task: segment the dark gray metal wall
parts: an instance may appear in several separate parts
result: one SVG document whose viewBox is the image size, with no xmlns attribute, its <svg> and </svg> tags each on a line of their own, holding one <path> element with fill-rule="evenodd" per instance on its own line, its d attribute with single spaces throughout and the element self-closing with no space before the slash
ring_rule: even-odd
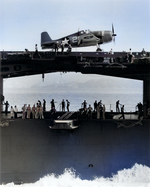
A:
<svg viewBox="0 0 150 187">
<path fill-rule="evenodd" d="M 92 179 L 93 176 L 109 176 L 113 173 L 115 173 L 119 170 L 132 167 L 136 163 L 146 165 L 150 167 L 150 124 L 149 120 L 144 120 L 142 125 L 138 125 L 131 128 L 122 128 L 124 127 L 117 128 L 117 123 L 112 120 L 104 120 L 80 121 L 78 124 L 79 128 L 72 131 L 66 130 L 52 130 L 48 128 L 48 123 L 51 121 L 41 120 L 27 120 L 17 119 L 16 121 L 12 121 L 8 127 L 0 127 L 1 133 L 1 182 L 33 182 L 38 180 L 39 178 L 51 173 L 62 174 L 65 168 L 74 168 L 82 179 Z M 91 163 L 94 167 L 88 167 Z M 133 123 L 128 120 L 128 124 Z"/>
</svg>

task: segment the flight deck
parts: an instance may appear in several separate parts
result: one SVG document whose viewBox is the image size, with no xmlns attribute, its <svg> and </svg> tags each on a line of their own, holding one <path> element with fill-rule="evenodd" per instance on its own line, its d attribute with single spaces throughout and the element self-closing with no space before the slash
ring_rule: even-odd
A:
<svg viewBox="0 0 150 187">
<path fill-rule="evenodd" d="M 1 59 L 0 57 L 1 63 L 1 86 L 2 84 L 3 78 L 8 78 L 15 77 L 32 75 L 41 74 L 44 80 L 44 74 L 48 73 L 57 72 L 79 72 L 83 74 L 97 74 L 111 76 L 141 80 L 143 80 L 143 96 L 144 114 L 145 118 L 147 114 L 147 109 L 150 108 L 150 99 L 149 101 L 150 95 L 150 52 L 132 52 L 132 56 L 128 53 L 124 51 L 120 52 L 112 52 L 114 53 L 100 51 L 92 52 L 70 52 L 40 51 L 28 51 L 27 49 L 24 51 L 1 51 L 0 53 Z M 2 92 L 3 94 L 3 88 L 1 88 Z"/>
</svg>

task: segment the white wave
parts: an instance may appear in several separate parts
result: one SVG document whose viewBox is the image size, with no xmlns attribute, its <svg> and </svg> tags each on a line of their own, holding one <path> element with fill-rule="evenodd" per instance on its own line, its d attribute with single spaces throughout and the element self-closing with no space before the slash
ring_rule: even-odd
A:
<svg viewBox="0 0 150 187">
<path fill-rule="evenodd" d="M 99 177 L 101 178 L 96 178 L 92 180 L 83 180 L 79 178 L 76 174 L 75 170 L 71 169 L 65 169 L 64 173 L 62 175 L 58 175 L 58 176 L 54 174 L 48 175 L 42 178 L 38 181 L 34 183 L 25 184 L 19 185 L 22 187 L 150 187 L 150 168 L 139 164 L 135 164 L 131 169 L 124 169 L 120 171 L 116 172 L 118 173 L 109 178 Z M 10 183 L 5 185 L 0 185 L 2 187 L 19 187 L 13 183 Z"/>
</svg>

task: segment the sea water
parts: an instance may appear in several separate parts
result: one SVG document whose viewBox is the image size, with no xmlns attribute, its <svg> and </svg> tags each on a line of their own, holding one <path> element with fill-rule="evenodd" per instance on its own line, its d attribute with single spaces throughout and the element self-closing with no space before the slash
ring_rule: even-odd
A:
<svg viewBox="0 0 150 187">
<path fill-rule="evenodd" d="M 126 169 L 119 171 L 114 176 L 112 173 L 112 177 L 108 178 L 100 177 L 96 177 L 92 180 L 83 180 L 76 174 L 75 170 L 71 169 L 65 169 L 64 173 L 61 175 L 50 174 L 40 179 L 36 182 L 35 183 L 21 184 L 20 186 L 23 187 L 150 187 L 150 168 L 146 166 L 142 165 L 136 163 L 132 168 Z M 8 183 L 10 184 L 0 185 L 1 186 L 6 187 L 16 187 L 18 186 L 13 183 Z"/>
</svg>

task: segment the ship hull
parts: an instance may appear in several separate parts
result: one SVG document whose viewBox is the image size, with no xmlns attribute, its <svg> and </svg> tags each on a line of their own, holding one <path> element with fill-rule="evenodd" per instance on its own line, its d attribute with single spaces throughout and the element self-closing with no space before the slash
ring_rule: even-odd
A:
<svg viewBox="0 0 150 187">
<path fill-rule="evenodd" d="M 1 171 L 0 182 L 3 183 L 13 182 L 18 183 L 27 183 L 34 182 L 46 175 L 51 173 L 62 174 L 65 168 L 74 168 L 79 178 L 91 180 L 96 176 L 100 177 L 101 176 L 108 177 L 120 170 L 126 168 L 131 168 L 136 163 L 149 166 L 150 167 L 150 120 L 143 120 L 142 123 L 137 123 L 137 120 L 94 120 L 81 120 L 77 121 L 78 126 L 75 130 L 50 129 L 49 126 L 53 125 L 51 120 L 17 119 L 9 122 L 9 126 L 0 127 L 1 139 Z"/>
</svg>

